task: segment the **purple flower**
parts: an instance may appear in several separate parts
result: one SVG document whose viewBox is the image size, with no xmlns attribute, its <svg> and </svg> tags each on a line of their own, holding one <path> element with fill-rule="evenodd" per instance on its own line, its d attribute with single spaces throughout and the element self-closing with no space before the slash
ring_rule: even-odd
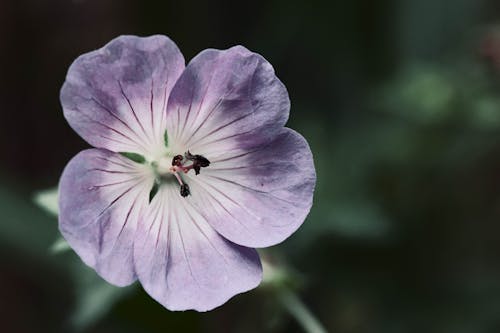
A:
<svg viewBox="0 0 500 333">
<path fill-rule="evenodd" d="M 262 279 L 262 269 L 255 247 L 267 247 L 283 241 L 301 225 L 310 210 L 315 182 L 315 172 L 311 152 L 306 141 L 299 134 L 284 126 L 288 118 L 290 104 L 286 89 L 275 75 L 272 66 L 261 56 L 239 46 L 224 50 L 205 49 L 187 65 L 177 46 L 166 36 L 139 37 L 122 35 L 100 49 L 80 56 L 71 66 L 61 91 L 61 101 L 67 121 L 80 136 L 95 148 L 82 151 L 68 163 L 60 180 L 59 225 L 62 234 L 84 262 L 110 283 L 122 287 L 138 280 L 149 294 L 168 309 L 207 311 L 222 304 L 234 295 L 256 287 Z"/>
</svg>

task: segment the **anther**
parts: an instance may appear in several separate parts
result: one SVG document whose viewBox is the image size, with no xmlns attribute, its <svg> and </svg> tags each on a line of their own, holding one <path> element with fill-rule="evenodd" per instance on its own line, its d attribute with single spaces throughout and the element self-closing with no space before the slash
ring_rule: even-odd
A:
<svg viewBox="0 0 500 333">
<path fill-rule="evenodd" d="M 182 165 L 182 161 L 183 157 L 182 155 L 177 155 L 173 157 L 172 162 L 172 166 L 180 166 Z"/>
<path fill-rule="evenodd" d="M 186 196 L 190 195 L 190 190 L 188 184 L 185 183 L 180 186 L 180 195 L 183 197 L 188 197 Z"/>
<path fill-rule="evenodd" d="M 187 197 L 189 194 L 190 196 L 190 190 L 188 184 L 184 183 L 180 175 L 176 172 L 173 173 L 173 174 L 177 180 L 180 186 L 180 195 L 183 197 Z"/>
<path fill-rule="evenodd" d="M 207 167 L 210 165 L 210 161 L 208 159 L 201 155 L 194 155 L 189 152 L 191 151 L 187 151 L 185 154 L 185 158 L 193 162 L 192 167 L 195 171 L 196 176 L 200 173 L 200 169 L 203 167 Z"/>
<path fill-rule="evenodd" d="M 162 176 L 169 174 L 173 175 L 177 180 L 180 186 L 180 193 L 182 197 L 186 197 L 190 195 L 190 189 L 188 185 L 183 180 L 181 176 L 182 173 L 188 173 L 190 169 L 194 169 L 196 176 L 200 173 L 201 168 L 210 166 L 210 161 L 202 155 L 193 154 L 188 151 L 183 155 L 175 155 L 172 159 L 170 168 L 168 165 L 168 160 L 165 158 L 159 161 L 164 163 L 155 163 L 153 166 L 158 174 Z M 193 162 L 189 165 L 185 165 L 186 161 Z"/>
</svg>

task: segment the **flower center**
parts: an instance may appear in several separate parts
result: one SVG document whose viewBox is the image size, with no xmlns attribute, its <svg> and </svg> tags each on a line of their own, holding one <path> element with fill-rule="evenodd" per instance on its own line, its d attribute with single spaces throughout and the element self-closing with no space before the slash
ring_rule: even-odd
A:
<svg viewBox="0 0 500 333">
<path fill-rule="evenodd" d="M 180 187 L 180 195 L 183 197 L 190 195 L 190 190 L 188 184 L 183 179 L 182 174 L 186 174 L 191 170 L 193 170 L 197 176 L 200 172 L 201 168 L 210 166 L 210 161 L 201 155 L 193 155 L 188 151 L 183 155 L 175 155 L 170 160 L 170 156 L 162 156 L 157 162 L 153 162 L 152 165 L 157 176 L 156 179 L 155 186 L 158 186 L 165 182 L 169 177 L 174 176 Z"/>
</svg>

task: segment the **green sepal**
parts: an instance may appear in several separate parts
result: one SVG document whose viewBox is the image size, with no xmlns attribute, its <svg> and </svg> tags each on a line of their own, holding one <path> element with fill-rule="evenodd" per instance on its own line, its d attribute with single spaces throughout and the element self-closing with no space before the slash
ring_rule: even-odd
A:
<svg viewBox="0 0 500 333">
<path fill-rule="evenodd" d="M 151 203 L 151 202 L 156 194 L 157 194 L 159 187 L 159 183 L 156 181 L 155 180 L 153 187 L 152 187 L 150 192 L 149 195 L 149 203 Z"/>
<path fill-rule="evenodd" d="M 164 135 L 164 141 L 165 147 L 168 147 L 168 135 L 167 130 L 165 130 Z"/>
<path fill-rule="evenodd" d="M 130 152 L 120 152 L 121 155 L 135 162 L 142 164 L 144 164 L 146 161 L 145 157 L 139 154 Z"/>
</svg>

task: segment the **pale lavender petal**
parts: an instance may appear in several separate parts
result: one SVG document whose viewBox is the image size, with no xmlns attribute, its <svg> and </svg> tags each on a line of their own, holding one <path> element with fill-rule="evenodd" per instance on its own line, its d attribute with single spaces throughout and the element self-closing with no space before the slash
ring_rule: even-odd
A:
<svg viewBox="0 0 500 333">
<path fill-rule="evenodd" d="M 209 49 L 200 53 L 190 62 L 174 87 L 168 102 L 167 111 L 167 127 L 173 151 L 183 152 L 188 149 L 198 154 L 211 155 L 242 147 L 250 148 L 269 142 L 278 134 L 288 117 L 290 103 L 286 89 L 275 75 L 272 67 L 263 57 L 239 45 L 224 51 Z"/>
<path fill-rule="evenodd" d="M 234 295 L 256 287 L 261 280 L 262 270 L 257 252 L 253 249 L 238 246 L 221 237 L 187 201 L 179 195 L 177 187 L 163 186 L 151 203 L 147 217 L 139 224 L 134 249 L 134 259 L 137 276 L 145 290 L 155 299 L 170 310 L 183 310 L 192 309 L 200 311 L 207 311 L 221 305 Z"/>
<path fill-rule="evenodd" d="M 89 149 L 80 153 L 72 159 L 66 167 L 61 178 L 59 186 L 59 228 L 63 236 L 85 263 L 95 269 L 99 275 L 111 283 L 120 286 L 128 285 L 136 279 L 133 262 L 133 243 L 138 222 L 148 204 L 149 193 L 154 180 L 149 169 L 144 165 L 134 162 L 115 153 L 100 149 Z"/>
<path fill-rule="evenodd" d="M 172 139 L 172 149 L 176 154 L 187 150 L 202 155 L 212 162 L 210 166 L 203 169 L 200 175 L 187 174 L 192 196 L 187 198 L 216 230 L 227 239 L 244 246 L 261 247 L 273 245 L 282 241 L 300 226 L 310 210 L 315 182 L 315 172 L 311 152 L 307 143 L 299 134 L 283 127 L 288 117 L 290 104 L 286 89 L 276 76 L 272 67 L 264 58 L 238 45 L 225 51 L 213 50 L 203 51 L 190 62 L 174 87 L 167 106 L 167 128 Z"/>
<path fill-rule="evenodd" d="M 239 154 L 232 152 L 220 155 L 206 168 L 198 176 L 190 175 L 188 180 L 192 195 L 187 198 L 218 232 L 228 239 L 240 245 L 254 247 L 265 247 L 279 243 L 292 234 L 303 222 L 311 208 L 316 176 L 311 152 L 307 143 L 301 135 L 290 129 L 283 128 L 280 134 L 269 144 L 250 150 L 241 150 Z"/>
<path fill-rule="evenodd" d="M 131 152 L 154 155 L 163 148 L 163 136 L 166 125 L 165 116 L 166 104 L 171 90 L 184 68 L 184 59 L 178 48 L 168 37 L 158 35 L 144 38 L 133 36 L 119 36 L 100 49 L 83 55 L 76 59 L 69 69 L 60 97 L 65 116 L 72 128 L 93 146 L 117 152 Z"/>
</svg>

